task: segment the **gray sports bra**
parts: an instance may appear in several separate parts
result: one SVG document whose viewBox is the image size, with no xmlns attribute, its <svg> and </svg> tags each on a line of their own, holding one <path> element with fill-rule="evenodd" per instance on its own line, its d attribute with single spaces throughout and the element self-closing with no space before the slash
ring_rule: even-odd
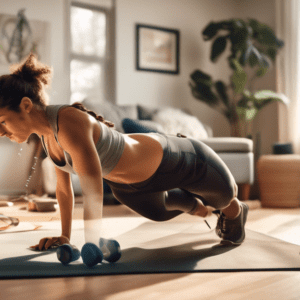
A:
<svg viewBox="0 0 300 300">
<path fill-rule="evenodd" d="M 96 144 L 97 152 L 101 163 L 102 171 L 102 176 L 108 175 L 114 168 L 117 164 L 123 153 L 125 145 L 125 141 L 122 133 L 111 129 L 102 122 L 98 121 L 101 127 L 101 134 L 99 139 Z M 51 126 L 56 140 L 60 147 L 63 148 L 58 141 L 57 135 L 59 129 L 57 124 L 58 118 L 58 112 L 61 108 L 66 107 L 72 105 L 50 105 L 46 107 L 46 115 L 49 122 Z M 72 164 L 72 160 L 70 154 L 63 150 L 66 164 L 62 166 L 57 165 L 53 160 L 49 154 L 45 145 L 44 138 L 42 135 L 41 141 L 46 154 L 51 160 L 57 168 L 69 173 L 77 174 L 74 170 Z"/>
</svg>

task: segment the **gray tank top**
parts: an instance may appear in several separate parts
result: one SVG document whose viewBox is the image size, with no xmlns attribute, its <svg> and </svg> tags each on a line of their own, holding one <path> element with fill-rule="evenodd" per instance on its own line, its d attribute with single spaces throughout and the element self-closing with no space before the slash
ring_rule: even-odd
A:
<svg viewBox="0 0 300 300">
<path fill-rule="evenodd" d="M 125 145 L 125 141 L 122 133 L 111 129 L 102 122 L 98 121 L 101 127 L 101 132 L 100 137 L 96 144 L 97 152 L 101 163 L 102 171 L 102 176 L 108 175 L 114 168 L 117 164 L 123 153 Z M 58 141 L 57 135 L 59 129 L 57 124 L 58 118 L 58 112 L 61 108 L 66 107 L 72 105 L 50 105 L 46 107 L 46 115 L 49 122 L 51 126 L 56 140 L 60 147 L 63 148 Z M 41 141 L 46 154 L 57 167 L 62 170 L 69 173 L 77 174 L 74 170 L 72 164 L 72 160 L 70 154 L 63 150 L 66 164 L 62 166 L 57 165 L 53 160 L 49 154 L 45 145 L 44 141 L 44 137 L 42 135 Z"/>
</svg>

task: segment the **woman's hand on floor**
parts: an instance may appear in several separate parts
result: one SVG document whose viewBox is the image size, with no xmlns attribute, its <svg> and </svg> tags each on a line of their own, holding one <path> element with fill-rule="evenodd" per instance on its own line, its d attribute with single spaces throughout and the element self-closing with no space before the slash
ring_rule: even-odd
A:
<svg viewBox="0 0 300 300">
<path fill-rule="evenodd" d="M 39 244 L 29 247 L 33 250 L 37 250 L 41 251 L 50 249 L 65 244 L 65 243 L 70 244 L 70 239 L 64 236 L 59 236 L 61 237 L 47 237 L 40 240 Z"/>
</svg>

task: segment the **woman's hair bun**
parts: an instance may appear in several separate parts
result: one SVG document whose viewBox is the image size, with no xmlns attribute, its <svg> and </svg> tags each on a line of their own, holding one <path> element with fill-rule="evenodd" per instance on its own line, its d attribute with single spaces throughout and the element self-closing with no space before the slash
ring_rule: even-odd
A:
<svg viewBox="0 0 300 300">
<path fill-rule="evenodd" d="M 24 60 L 24 61 L 18 64 L 15 64 L 10 67 L 11 74 L 22 79 L 27 82 L 32 83 L 36 82 L 36 81 L 40 82 L 44 84 L 44 86 L 50 86 L 52 77 L 52 68 L 38 61 L 37 57 L 32 53 Z"/>
</svg>

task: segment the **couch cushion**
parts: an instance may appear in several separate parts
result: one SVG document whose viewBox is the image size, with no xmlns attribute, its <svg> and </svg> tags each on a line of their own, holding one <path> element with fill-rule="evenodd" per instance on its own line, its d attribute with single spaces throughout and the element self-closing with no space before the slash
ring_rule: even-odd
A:
<svg viewBox="0 0 300 300">
<path fill-rule="evenodd" d="M 149 106 L 144 106 L 139 104 L 137 105 L 138 113 L 138 119 L 143 120 L 152 120 L 153 116 L 158 110 L 158 108 L 151 107 Z"/>
<path fill-rule="evenodd" d="M 217 153 L 227 166 L 231 172 L 237 184 L 253 184 L 255 176 L 254 175 L 254 155 L 252 152 L 244 153 L 235 153 L 231 152 L 233 153 Z"/>
<path fill-rule="evenodd" d="M 247 138 L 231 137 L 212 137 L 214 138 L 200 139 L 200 140 L 210 147 L 216 152 L 223 152 L 221 153 L 228 152 L 253 152 L 253 141 Z"/>
<path fill-rule="evenodd" d="M 124 133 L 124 131 L 122 125 L 122 120 L 125 118 L 138 119 L 138 114 L 137 105 L 123 105 L 125 106 L 117 105 L 115 104 L 107 101 L 97 102 L 97 101 L 90 98 L 87 98 L 81 102 L 85 106 L 89 109 L 94 111 L 95 113 L 103 116 L 105 120 L 112 121 L 115 125 L 115 129 L 120 132 Z"/>
<path fill-rule="evenodd" d="M 198 119 L 197 117 L 188 114 L 179 109 L 169 107 L 161 109 L 154 114 L 152 120 L 162 125 L 163 128 L 166 134 L 175 134 L 180 133 L 189 137 L 197 139 L 204 139 L 208 138 L 208 134 L 203 125 Z"/>
<path fill-rule="evenodd" d="M 164 133 L 163 129 L 161 125 L 155 122 L 147 120 L 134 120 L 129 118 L 125 118 L 122 122 L 122 125 L 125 132 L 126 133 L 130 134 L 131 133 L 149 133 L 153 132 Z"/>
</svg>

